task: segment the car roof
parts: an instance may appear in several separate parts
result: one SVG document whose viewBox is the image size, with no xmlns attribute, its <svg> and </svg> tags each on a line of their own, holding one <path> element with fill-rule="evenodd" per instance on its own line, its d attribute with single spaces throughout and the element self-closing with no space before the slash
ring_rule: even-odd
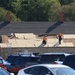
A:
<svg viewBox="0 0 75 75">
<path fill-rule="evenodd" d="M 74 56 L 75 58 L 75 54 L 73 54 L 66 57 Z"/>
<path fill-rule="evenodd" d="M 34 65 L 24 68 L 25 69 L 37 66 L 41 66 L 49 68 L 58 68 L 56 67 L 60 68 L 62 67 L 63 68 L 70 68 L 68 66 L 59 64 L 36 64 L 38 65 Z"/>
<path fill-rule="evenodd" d="M 27 57 L 38 57 L 36 55 L 29 53 L 27 54 L 12 54 L 8 56 L 16 56 Z"/>
<path fill-rule="evenodd" d="M 66 56 L 71 55 L 70 53 L 66 53 L 60 52 L 53 52 L 49 53 L 43 53 L 40 55 L 62 55 L 62 54 Z"/>
<path fill-rule="evenodd" d="M 75 59 L 75 54 L 67 56 L 66 56 L 65 60 L 68 59 L 72 60 Z"/>
<path fill-rule="evenodd" d="M 52 68 L 55 67 L 66 67 L 68 66 L 57 64 L 40 64 L 36 66 L 44 66 Z"/>
</svg>

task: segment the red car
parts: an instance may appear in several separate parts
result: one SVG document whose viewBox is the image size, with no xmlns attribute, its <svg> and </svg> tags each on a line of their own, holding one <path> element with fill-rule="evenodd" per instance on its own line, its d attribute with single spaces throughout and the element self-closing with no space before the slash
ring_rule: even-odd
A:
<svg viewBox="0 0 75 75">
<path fill-rule="evenodd" d="M 23 54 L 25 55 L 12 55 L 8 56 L 7 60 L 10 64 L 11 62 L 11 65 L 7 67 L 7 70 L 10 72 L 12 72 L 16 74 L 19 70 L 26 67 L 31 65 L 39 63 L 36 61 L 40 58 L 37 56 L 33 56 L 29 54 L 30 55 Z"/>
<path fill-rule="evenodd" d="M 5 68 L 3 69 L 7 70 L 6 66 L 3 62 L 4 59 L 1 57 L 0 58 L 0 67 Z"/>
</svg>

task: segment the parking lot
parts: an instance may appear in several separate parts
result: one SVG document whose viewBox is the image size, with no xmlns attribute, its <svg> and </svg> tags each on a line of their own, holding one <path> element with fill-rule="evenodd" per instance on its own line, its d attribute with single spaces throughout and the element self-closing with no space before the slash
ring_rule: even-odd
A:
<svg viewBox="0 0 75 75">
<path fill-rule="evenodd" d="M 26 68 L 33 65 L 37 65 L 37 64 L 60 64 L 63 65 L 63 63 L 66 58 L 67 57 L 71 55 L 75 55 L 70 53 L 63 53 L 63 52 L 51 52 L 51 53 L 41 53 L 40 55 L 39 53 L 25 53 L 25 54 L 23 53 L 23 54 L 13 54 L 8 56 L 6 60 L 5 60 L 2 57 L 1 59 L 3 63 L 0 64 L 4 64 L 5 67 L 5 66 L 7 71 L 11 73 L 14 73 L 15 75 L 17 75 L 17 73 L 19 72 L 19 70 L 23 69 L 23 68 Z M 2 66 L 0 66 L 1 68 Z M 5 61 L 5 62 L 4 62 Z M 5 68 L 4 69 L 5 69 Z"/>
</svg>

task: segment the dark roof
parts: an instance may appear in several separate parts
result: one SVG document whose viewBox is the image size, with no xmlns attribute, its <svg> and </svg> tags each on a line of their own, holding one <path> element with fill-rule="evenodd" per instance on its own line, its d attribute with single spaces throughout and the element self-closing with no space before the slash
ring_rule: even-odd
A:
<svg viewBox="0 0 75 75">
<path fill-rule="evenodd" d="M 75 34 L 75 22 L 63 22 L 65 23 L 57 22 L 9 22 L 11 23 L 0 22 L 0 35 L 14 33 L 32 33 L 37 34 L 37 35 L 46 33 L 53 34 L 63 33 L 64 34 Z"/>
</svg>

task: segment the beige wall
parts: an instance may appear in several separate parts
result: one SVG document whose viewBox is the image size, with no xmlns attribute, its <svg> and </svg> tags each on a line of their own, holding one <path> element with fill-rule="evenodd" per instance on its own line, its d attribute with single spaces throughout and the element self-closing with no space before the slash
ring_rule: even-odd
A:
<svg viewBox="0 0 75 75">
<path fill-rule="evenodd" d="M 5 59 L 6 59 L 8 55 L 16 53 L 24 52 L 28 52 L 26 51 L 33 53 L 34 52 L 35 53 L 39 53 L 52 52 L 63 52 L 74 53 L 75 55 L 75 47 L 60 47 L 62 48 L 58 47 L 50 47 L 42 48 L 44 47 L 38 48 L 34 47 L 31 47 L 27 48 L 4 48 L 0 49 L 0 55 Z"/>
</svg>

